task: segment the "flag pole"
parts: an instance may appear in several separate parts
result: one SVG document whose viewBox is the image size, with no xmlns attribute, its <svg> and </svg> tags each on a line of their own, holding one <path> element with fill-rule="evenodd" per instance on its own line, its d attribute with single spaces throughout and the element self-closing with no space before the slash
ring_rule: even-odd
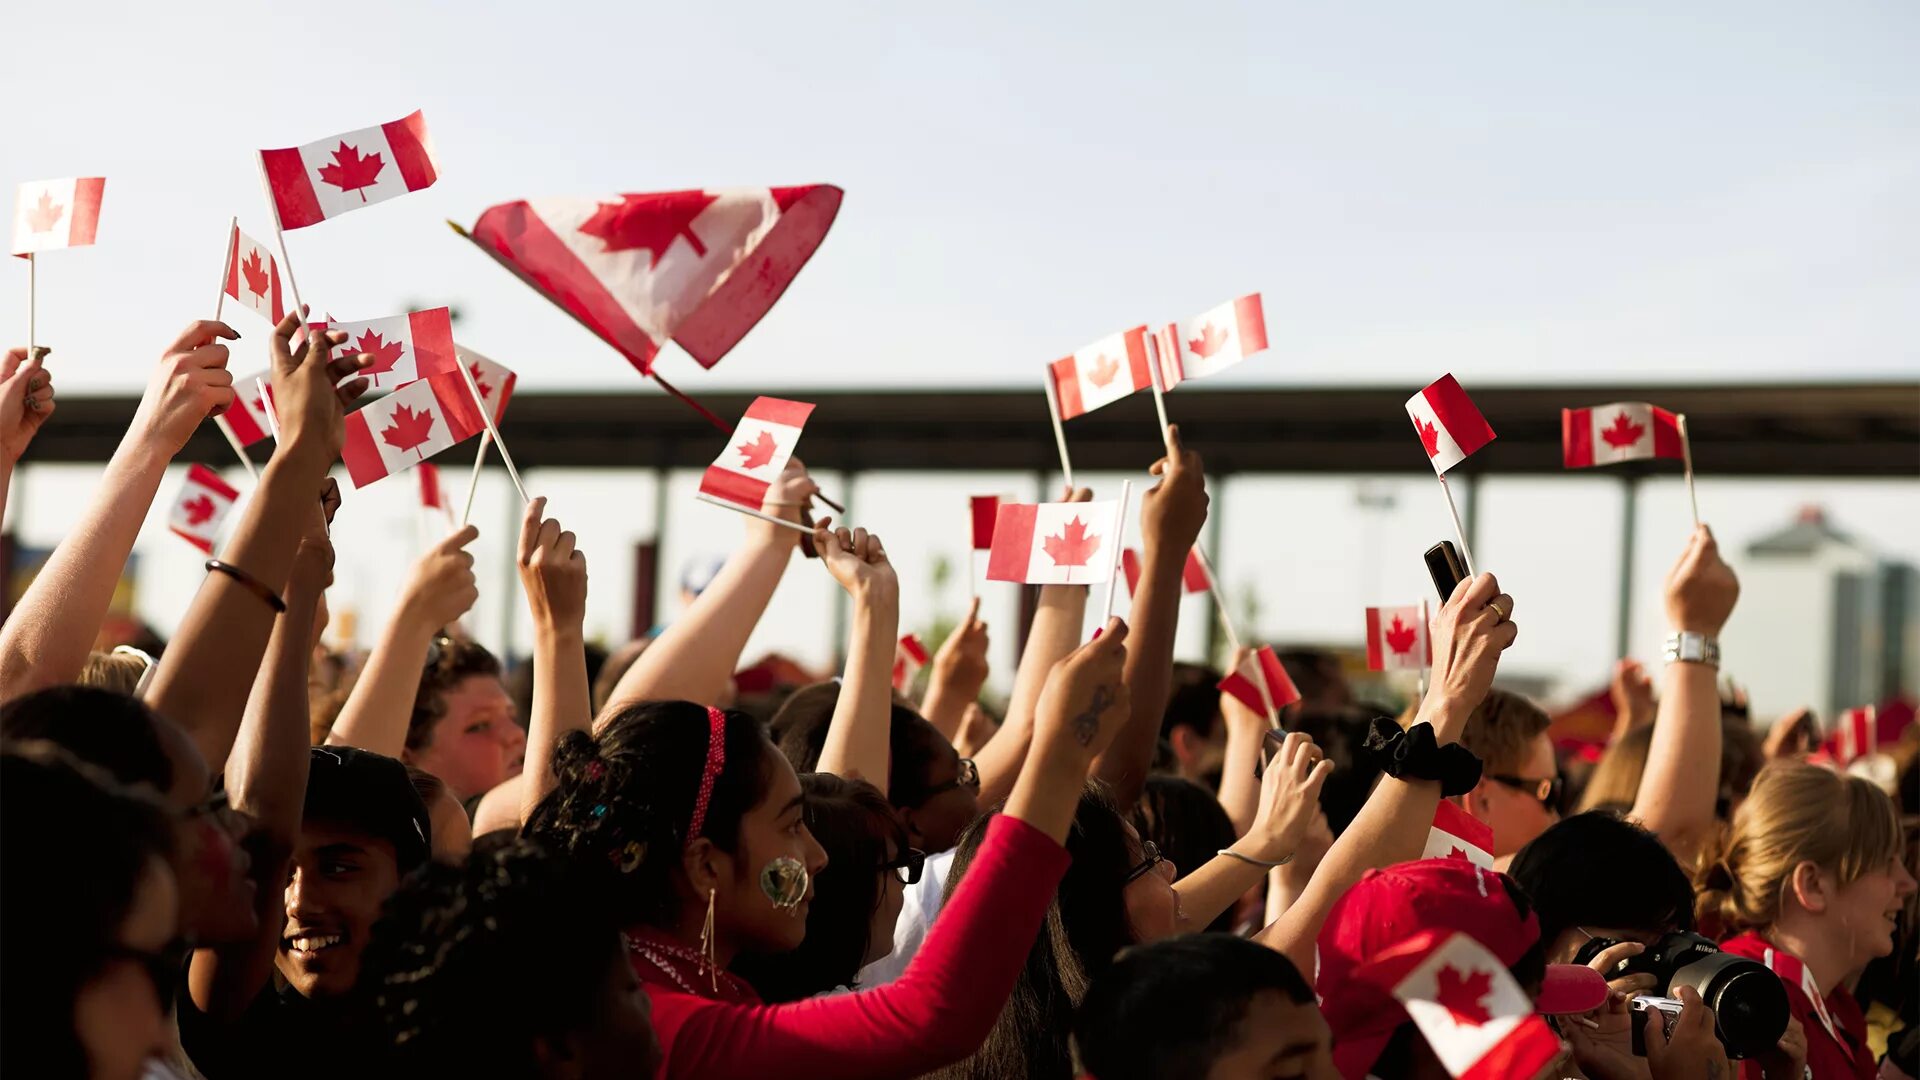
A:
<svg viewBox="0 0 1920 1080">
<path fill-rule="evenodd" d="M 777 525 L 797 531 L 809 536 L 813 535 L 813 530 L 807 526 L 702 493 L 695 493 L 696 500 L 762 520 Z"/>
<path fill-rule="evenodd" d="M 1230 612 L 1217 581 L 1217 576 L 1211 562 L 1197 542 L 1192 549 L 1207 576 L 1209 592 L 1229 644 L 1230 652 L 1238 652 L 1241 647 L 1239 638 L 1233 623 Z"/>
<path fill-rule="evenodd" d="M 1119 579 L 1121 575 L 1120 566 L 1124 546 L 1119 542 L 1123 531 L 1130 499 L 1131 479 L 1123 481 L 1121 502 L 1113 533 L 1114 554 L 1111 559 L 1110 572 L 1103 614 L 1101 621 L 1102 627 L 1112 617 Z"/>
<path fill-rule="evenodd" d="M 488 434 L 500 450 L 504 464 L 516 489 L 526 504 L 531 504 L 531 499 L 524 486 L 509 452 L 500 436 L 490 409 L 486 405 L 484 397 L 480 392 L 471 372 L 466 364 L 455 364 L 467 386 Z"/>
<path fill-rule="evenodd" d="M 1151 353 L 1150 366 L 1150 380 L 1153 398 L 1159 424 L 1163 433 L 1170 425 L 1164 401 L 1161 362 L 1157 335 L 1150 333 L 1147 336 L 1148 347 Z"/>
<path fill-rule="evenodd" d="M 217 295 L 215 321 L 219 321 L 222 317 L 227 283 L 233 264 L 237 235 L 237 215 L 233 215 L 230 223 L 229 238 L 222 270 L 219 291 Z"/>
<path fill-rule="evenodd" d="M 260 478 L 256 465 L 252 461 L 223 415 L 214 418 L 217 427 L 229 443 L 256 486 Z"/>
<path fill-rule="evenodd" d="M 1676 422 L 1682 445 L 1685 482 L 1690 502 L 1694 526 L 1696 530 L 1700 527 L 1700 518 L 1695 490 L 1694 473 L 1686 414 L 1676 414 Z"/>
<path fill-rule="evenodd" d="M 1461 555 L 1470 576 L 1475 574 L 1473 560 L 1459 513 L 1446 477 L 1444 473 L 1438 473 L 1437 477 L 1442 488 L 1455 530 Z"/>
<path fill-rule="evenodd" d="M 1074 488 L 1073 474 L 1061 419 L 1057 393 L 1051 369 L 1044 378 L 1044 386 L 1049 407 L 1049 411 L 1065 481 L 1070 492 Z"/>
<path fill-rule="evenodd" d="M 471 474 L 469 487 L 460 519 L 460 528 L 468 523 L 487 451 L 492 439 L 491 432 L 484 432 Z"/>
<path fill-rule="evenodd" d="M 977 573 L 977 552 L 974 545 L 972 500 L 970 496 L 967 503 L 968 510 L 965 533 L 967 546 L 968 580 L 970 600 L 978 600 Z"/>
</svg>

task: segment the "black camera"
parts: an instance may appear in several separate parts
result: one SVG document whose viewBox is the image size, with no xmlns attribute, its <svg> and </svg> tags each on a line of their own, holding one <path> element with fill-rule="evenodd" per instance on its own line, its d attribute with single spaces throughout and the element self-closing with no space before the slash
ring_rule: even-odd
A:
<svg viewBox="0 0 1920 1080">
<path fill-rule="evenodd" d="M 1657 979 L 1653 994 L 1672 998 L 1679 987 L 1691 986 L 1715 1015 L 1716 1033 L 1730 1058 L 1747 1058 L 1773 1050 L 1786 1028 L 1790 1013 L 1785 989 L 1778 976 L 1757 961 L 1722 952 L 1712 940 L 1691 932 L 1672 932 L 1649 944 L 1642 953 L 1625 959 L 1605 974 L 1609 981 L 1637 974 L 1652 974 Z M 1607 948 L 1620 943 L 1618 939 L 1594 938 L 1583 944 L 1574 961 L 1585 964 Z"/>
</svg>

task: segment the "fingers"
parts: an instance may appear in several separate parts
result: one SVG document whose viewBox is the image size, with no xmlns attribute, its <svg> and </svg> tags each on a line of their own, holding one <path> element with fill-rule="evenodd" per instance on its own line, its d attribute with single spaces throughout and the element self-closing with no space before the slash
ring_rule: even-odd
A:
<svg viewBox="0 0 1920 1080">
<path fill-rule="evenodd" d="M 1090 487 L 1069 488 L 1063 501 L 1071 503 L 1088 502 L 1092 500 L 1093 493 Z"/>
<path fill-rule="evenodd" d="M 224 322 L 213 320 L 198 320 L 189 324 L 165 351 L 168 354 L 193 350 L 219 339 L 238 340 L 241 336 Z"/>
<path fill-rule="evenodd" d="M 336 384 L 371 365 L 375 359 L 370 353 L 361 352 L 343 355 L 329 360 L 326 367 L 328 382 Z"/>
<path fill-rule="evenodd" d="M 1629 941 L 1617 943 L 1604 949 L 1585 965 L 1604 976 L 1608 975 L 1623 961 L 1630 957 L 1644 952 L 1645 947 L 1642 943 Z"/>
<path fill-rule="evenodd" d="M 321 503 L 326 524 L 330 527 L 342 502 L 341 492 L 336 479 L 329 477 L 323 486 L 321 497 Z"/>
<path fill-rule="evenodd" d="M 340 384 L 336 387 L 336 395 L 343 409 L 349 409 L 367 390 L 371 385 L 371 381 L 364 377 L 359 377 Z"/>
<path fill-rule="evenodd" d="M 1458 584 L 1447 603 L 1471 614 L 1476 613 L 1500 593 L 1498 582 L 1492 573 L 1486 572 L 1469 577 Z"/>
<path fill-rule="evenodd" d="M 1123 647 L 1128 631 L 1127 623 L 1118 616 L 1111 616 L 1101 628 L 1094 640 L 1083 646 L 1082 650 L 1090 652 L 1098 652 L 1124 651 Z"/>
<path fill-rule="evenodd" d="M 1165 429 L 1165 441 L 1169 459 L 1181 460 L 1184 453 L 1184 446 L 1178 423 L 1169 423 Z"/>
<path fill-rule="evenodd" d="M 545 496 L 534 498 L 525 508 L 516 553 L 518 564 L 523 567 L 530 565 L 543 518 L 547 500 Z"/>
<path fill-rule="evenodd" d="M 444 539 L 434 548 L 435 552 L 442 554 L 449 554 L 459 551 L 476 539 L 479 533 L 476 526 L 469 523 Z"/>
<path fill-rule="evenodd" d="M 973 632 L 985 629 L 983 624 L 979 618 L 981 599 L 977 594 L 971 600 L 967 614 L 962 624 L 966 631 Z"/>
</svg>

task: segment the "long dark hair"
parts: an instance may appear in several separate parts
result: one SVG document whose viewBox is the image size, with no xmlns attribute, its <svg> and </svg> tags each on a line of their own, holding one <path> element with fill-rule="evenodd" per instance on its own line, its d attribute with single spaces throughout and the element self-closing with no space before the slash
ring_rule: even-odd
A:
<svg viewBox="0 0 1920 1080">
<path fill-rule="evenodd" d="M 629 706 L 609 717 L 596 736 L 572 730 L 558 742 L 552 762 L 557 786 L 538 804 L 524 830 L 556 853 L 590 866 L 609 889 L 616 914 L 624 924 L 671 925 L 679 910 L 672 877 L 680 865 L 708 752 L 710 725 L 706 707 L 687 702 L 648 702 Z M 725 713 L 725 763 L 715 781 L 701 834 L 727 853 L 737 850 L 742 816 L 764 799 L 769 785 L 772 748 L 759 722 L 742 712 Z"/>
<path fill-rule="evenodd" d="M 889 787 L 885 795 L 894 806 L 913 809 L 927 801 L 933 770 L 952 750 L 952 743 L 914 709 L 897 701 L 889 709 Z M 841 688 L 838 682 L 829 681 L 801 688 L 790 695 L 769 723 L 777 746 L 799 774 L 817 770 Z"/>
<path fill-rule="evenodd" d="M 78 686 L 59 686 L 20 696 L 0 705 L 0 737 L 14 741 L 45 740 L 61 747 L 76 758 L 105 771 L 123 785 L 147 784 L 160 794 L 168 791 L 174 780 L 174 767 L 158 731 L 158 725 L 167 723 L 136 697 L 109 690 Z"/>
<path fill-rule="evenodd" d="M 1065 845 L 1072 859 L 1006 1006 L 978 1051 L 971 1057 L 929 1075 L 945 1080 L 995 1080 L 1010 1076 L 1064 1080 L 1074 1076 L 1069 1041 L 1074 1013 L 1093 979 L 1106 971 L 1119 951 L 1135 943 L 1122 892 L 1126 873 L 1140 856 L 1116 807 L 1103 786 L 1094 781 L 1083 792 Z M 970 825 L 960 840 L 946 886 L 948 899 L 981 846 L 990 818 L 984 817 Z"/>
<path fill-rule="evenodd" d="M 768 1003 L 798 1000 L 840 987 L 852 987 L 869 948 L 873 916 L 881 901 L 884 886 L 880 866 L 889 859 L 889 845 L 904 853 L 908 839 L 885 797 L 870 784 L 812 772 L 801 777 L 806 799 L 806 824 L 828 855 L 827 867 L 813 878 L 815 893 L 808 914 L 804 941 L 798 949 L 783 954 L 745 955 L 736 958 L 731 970 L 747 979 Z"/>
</svg>

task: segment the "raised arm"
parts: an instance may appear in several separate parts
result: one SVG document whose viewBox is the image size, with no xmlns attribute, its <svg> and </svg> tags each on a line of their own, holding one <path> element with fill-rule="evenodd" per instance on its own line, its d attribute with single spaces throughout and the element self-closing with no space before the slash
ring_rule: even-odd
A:
<svg viewBox="0 0 1920 1080">
<path fill-rule="evenodd" d="M 1257 813 L 1249 829 L 1222 853 L 1178 880 L 1173 886 L 1183 918 L 1182 930 L 1202 930 L 1262 880 L 1267 871 L 1294 859 L 1317 810 L 1320 791 L 1333 768 L 1306 734 L 1297 732 L 1288 735 L 1259 782 Z"/>
<path fill-rule="evenodd" d="M 544 516 L 547 500 L 541 496 L 526 508 L 516 559 L 534 623 L 533 691 L 524 766 L 520 780 L 520 819 L 523 823 L 554 784 L 551 763 L 556 742 L 568 731 L 590 729 L 592 718 L 591 693 L 586 666 L 583 625 L 587 594 L 587 566 L 573 533 L 563 530 L 558 521 Z"/>
<path fill-rule="evenodd" d="M 290 343 L 302 313 L 291 313 L 276 327 L 271 345 L 274 397 L 282 439 L 220 557 L 231 573 L 209 571 L 182 620 L 144 698 L 156 711 L 187 728 L 212 770 L 223 769 L 246 704 L 251 682 L 233 673 L 258 671 L 276 617 L 275 599 L 284 593 L 299 544 L 312 520 L 313 505 L 344 442 L 343 412 L 368 386 L 356 373 L 373 359 L 362 352 L 332 360 L 331 349 L 346 337 L 337 332 L 308 336 L 296 351 Z M 220 392 L 230 398 L 229 377 L 222 367 Z"/>
<path fill-rule="evenodd" d="M 1261 806 L 1261 780 L 1256 775 L 1266 735 L 1270 728 L 1267 717 L 1249 708 L 1232 693 L 1221 692 L 1220 710 L 1227 732 L 1218 799 L 1239 834 L 1244 835 L 1253 827 Z M 1249 662 L 1251 651 L 1243 647 L 1232 654 L 1230 670 L 1238 671 Z"/>
<path fill-rule="evenodd" d="M 1666 666 L 1646 765 L 1630 816 L 1656 834 L 1685 865 L 1714 822 L 1722 733 L 1716 666 L 1702 662 L 1676 661 Z M 1722 560 L 1710 529 L 1699 527 L 1665 582 L 1665 604 L 1671 630 L 1717 638 L 1738 599 L 1739 585 L 1731 568 Z M 1703 777 L 1702 769 L 1717 770 Z"/>
<path fill-rule="evenodd" d="M 9 494 L 11 477 L 20 458 L 41 426 L 52 415 L 54 408 L 54 390 L 50 373 L 44 371 L 43 362 L 49 349 L 36 346 L 34 358 L 29 362 L 25 348 L 8 349 L 0 363 L 0 515 L 4 514 Z"/>
<path fill-rule="evenodd" d="M 1185 563 L 1207 515 L 1208 499 L 1200 455 L 1183 447 L 1177 425 L 1169 425 L 1165 431 L 1167 456 L 1154 463 L 1150 471 L 1162 480 L 1141 497 L 1141 515 L 1143 539 L 1142 571 L 1131 611 L 1132 632 L 1127 665 L 1127 681 L 1134 706 L 1130 722 L 1096 764 L 1096 774 L 1111 786 L 1115 802 L 1123 814 L 1130 813 L 1144 787 L 1156 748 L 1170 688 L 1172 656 Z"/>
<path fill-rule="evenodd" d="M 892 700 L 891 676 L 898 634 L 899 591 L 896 573 L 887 558 L 879 537 L 863 529 L 830 531 L 824 521 L 815 528 L 814 545 L 830 573 L 848 593 L 854 608 L 842 681 L 816 770 L 851 780 L 864 780 L 885 792 L 888 783 Z"/>
<path fill-rule="evenodd" d="M 975 596 L 966 615 L 941 644 L 933 659 L 927 690 L 920 707 L 921 714 L 950 741 L 957 741 L 969 705 L 976 702 L 989 674 L 988 656 L 990 645 L 987 624 L 979 618 L 980 598 Z"/>
<path fill-rule="evenodd" d="M 190 324 L 164 352 L 131 423 L 109 462 L 88 506 L 44 565 L 0 631 L 0 700 L 76 680 L 93 645 L 121 574 L 168 465 L 203 419 L 232 402 L 231 375 L 226 369 L 229 348 L 217 339 L 240 336 L 223 323 L 203 321 Z M 219 759 L 208 757 L 209 765 L 217 770 Z M 318 483 L 304 493 L 310 499 Z"/>
<path fill-rule="evenodd" d="M 769 603 L 790 560 L 800 534 L 790 529 L 748 518 L 744 542 L 681 617 L 663 631 L 616 684 L 603 716 L 634 702 L 656 700 L 686 700 L 707 704 L 720 700 L 750 636 Z M 798 523 L 801 510 L 818 489 L 795 456 L 772 487 L 762 509 L 767 513 Z"/>
<path fill-rule="evenodd" d="M 1441 795 L 1438 780 L 1404 780 L 1384 775 L 1363 807 L 1325 856 L 1299 899 L 1257 936 L 1263 943 L 1288 955 L 1302 971 L 1312 971 L 1316 938 L 1332 904 L 1368 870 L 1421 857 Z M 1512 598 L 1500 593 L 1493 574 L 1484 573 L 1461 583 L 1435 618 L 1431 636 L 1434 658 L 1429 690 L 1412 725 L 1431 724 L 1435 740 L 1440 747 L 1458 741 L 1469 716 L 1490 689 L 1500 654 L 1517 638 L 1517 626 L 1500 612 L 1512 613 Z"/>
<path fill-rule="evenodd" d="M 349 745 L 399 759 L 402 755 L 425 661 L 435 635 L 470 609 L 478 596 L 473 555 L 464 549 L 479 536 L 476 527 L 468 525 L 439 542 L 417 561 L 397 605 L 324 742 L 328 745 Z"/>
</svg>

